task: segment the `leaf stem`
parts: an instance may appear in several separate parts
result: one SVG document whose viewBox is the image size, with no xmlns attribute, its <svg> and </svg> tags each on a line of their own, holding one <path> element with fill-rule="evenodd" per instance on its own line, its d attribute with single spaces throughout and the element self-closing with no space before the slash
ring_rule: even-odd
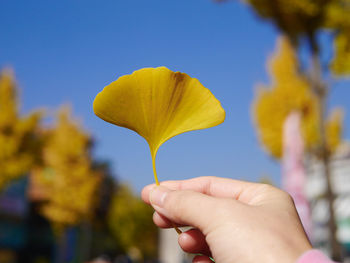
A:
<svg viewBox="0 0 350 263">
<path fill-rule="evenodd" d="M 158 179 L 157 174 L 155 161 L 156 159 L 156 153 L 153 153 L 152 151 L 152 163 L 154 176 L 156 185 L 158 186 L 160 185 Z M 172 225 L 176 232 L 180 235 L 182 232 L 172 221 Z"/>
<path fill-rule="evenodd" d="M 155 162 L 156 158 L 156 152 L 154 155 L 152 152 L 152 162 L 154 177 L 156 185 L 158 186 L 160 185 L 158 180 L 156 168 Z"/>
</svg>

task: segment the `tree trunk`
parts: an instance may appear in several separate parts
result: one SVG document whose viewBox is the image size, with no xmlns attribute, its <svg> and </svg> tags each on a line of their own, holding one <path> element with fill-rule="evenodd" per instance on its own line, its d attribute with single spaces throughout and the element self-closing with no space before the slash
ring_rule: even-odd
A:
<svg viewBox="0 0 350 263">
<path fill-rule="evenodd" d="M 337 261 L 341 261 L 342 259 L 342 249 L 340 244 L 336 237 L 337 230 L 336 217 L 335 219 L 334 204 L 335 196 L 332 189 L 331 175 L 330 168 L 330 164 L 328 156 L 323 157 L 323 161 L 327 185 L 326 197 L 329 203 L 329 217 L 328 226 L 330 234 L 331 255 L 333 260 Z"/>
<path fill-rule="evenodd" d="M 311 81 L 312 89 L 314 93 L 317 97 L 319 102 L 319 119 L 320 141 L 319 153 L 323 164 L 324 174 L 326 178 L 327 185 L 326 194 L 326 198 L 329 204 L 329 218 L 328 225 L 332 259 L 336 261 L 341 261 L 342 257 L 342 248 L 339 242 L 336 237 L 337 229 L 334 206 L 335 195 L 333 191 L 332 183 L 331 179 L 330 162 L 330 153 L 327 147 L 325 128 L 326 99 L 328 90 L 327 86 L 323 83 L 322 78 L 321 65 L 319 55 L 319 49 L 314 35 L 310 33 L 309 38 L 309 42 L 311 50 Z"/>
<path fill-rule="evenodd" d="M 55 233 L 56 235 L 56 245 L 55 258 L 54 262 L 57 263 L 64 263 L 65 261 L 66 245 L 66 233 L 64 229 L 61 233 Z"/>
<path fill-rule="evenodd" d="M 79 229 L 79 233 L 78 244 L 76 244 L 77 250 L 77 254 L 78 262 L 87 262 L 90 256 L 91 245 L 92 235 L 92 228 L 91 223 L 87 221 L 83 221 L 80 225 Z"/>
</svg>

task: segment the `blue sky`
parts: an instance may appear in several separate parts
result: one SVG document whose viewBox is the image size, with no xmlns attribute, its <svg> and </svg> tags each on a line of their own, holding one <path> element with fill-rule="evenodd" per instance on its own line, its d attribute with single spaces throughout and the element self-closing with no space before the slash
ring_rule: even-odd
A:
<svg viewBox="0 0 350 263">
<path fill-rule="evenodd" d="M 205 175 L 212 175 L 256 181 L 262 176 L 269 175 L 278 185 L 280 176 L 279 166 L 264 153 L 258 143 L 251 116 L 251 107 L 255 84 L 269 81 L 265 68 L 266 59 L 273 50 L 277 33 L 271 25 L 258 20 L 246 6 L 237 2 L 217 4 L 209 0 L 179 0 L 175 1 L 153 0 L 116 0 L 94 1 L 90 0 L 32 1 L 4 1 L 0 2 L 0 67 L 9 66 L 14 68 L 21 91 L 22 111 L 26 112 L 41 107 L 56 109 L 63 103 L 71 103 L 75 116 L 81 120 L 84 126 L 96 139 L 95 157 L 110 160 L 119 179 L 129 182 L 137 192 L 146 184 L 153 182 L 151 159 L 146 142 L 134 132 L 111 125 L 93 115 L 92 102 L 97 93 L 120 76 L 144 67 L 166 66 L 172 70 L 185 72 L 201 81 L 221 102 L 228 115 L 224 124 L 213 128 L 179 135 L 164 144 L 159 150 L 157 162 L 159 180 L 182 179 Z M 349 113 L 350 81 L 339 83 L 330 96 L 331 105 L 344 105 Z"/>
</svg>

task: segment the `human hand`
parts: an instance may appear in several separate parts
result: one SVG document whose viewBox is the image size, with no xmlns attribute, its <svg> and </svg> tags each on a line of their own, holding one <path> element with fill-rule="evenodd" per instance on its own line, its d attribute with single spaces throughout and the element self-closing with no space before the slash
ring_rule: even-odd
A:
<svg viewBox="0 0 350 263">
<path fill-rule="evenodd" d="M 142 190 L 142 199 L 147 203 L 152 205 L 155 210 L 153 218 L 154 223 L 161 228 L 172 228 L 174 223 L 178 226 L 190 226 L 194 228 L 179 235 L 178 243 L 184 251 L 191 253 L 200 253 L 205 256 L 196 256 L 192 262 L 203 263 L 211 262 L 209 256 L 213 257 L 216 263 L 250 263 L 254 262 L 269 263 L 294 263 L 305 251 L 310 250 L 311 246 L 301 224 L 292 199 L 287 193 L 270 185 L 253 183 L 216 177 L 200 177 L 182 181 L 170 181 L 162 182 L 161 186 L 149 185 Z"/>
</svg>

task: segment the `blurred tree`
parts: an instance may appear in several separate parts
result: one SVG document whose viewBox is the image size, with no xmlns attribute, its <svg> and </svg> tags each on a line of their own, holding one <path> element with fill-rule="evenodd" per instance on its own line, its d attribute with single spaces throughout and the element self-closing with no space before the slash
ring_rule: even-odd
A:
<svg viewBox="0 0 350 263">
<path fill-rule="evenodd" d="M 90 244 L 91 228 L 91 222 L 96 202 L 96 192 L 102 176 L 102 170 L 94 169 L 90 151 L 91 149 L 91 138 L 71 116 L 71 110 L 67 107 L 62 107 L 59 111 L 56 125 L 52 128 L 43 131 L 43 144 L 42 165 L 35 168 L 31 174 L 31 184 L 33 188 L 40 189 L 32 192 L 36 193 L 37 201 L 41 201 L 40 210 L 41 214 L 50 221 L 56 236 L 57 247 L 56 262 L 65 262 L 68 248 L 67 237 L 69 227 L 79 225 L 80 235 L 85 237 L 80 242 L 75 244 L 75 256 L 77 260 L 85 261 L 89 253 L 88 248 Z"/>
<path fill-rule="evenodd" d="M 96 193 L 97 197 L 97 202 L 96 206 L 95 213 L 96 220 L 103 220 L 107 219 L 109 210 L 110 208 L 114 193 L 117 188 L 118 184 L 115 173 L 114 175 L 111 170 L 110 163 L 106 161 L 93 161 L 93 169 L 99 172 L 102 177 L 98 188 Z"/>
<path fill-rule="evenodd" d="M 83 131 L 76 121 L 71 120 L 71 113 L 68 107 L 63 107 L 58 114 L 58 120 L 55 127 L 44 132 L 45 142 L 43 148 L 43 166 L 32 171 L 32 179 L 36 185 L 42 187 L 42 197 L 45 201 L 41 207 L 42 214 L 52 222 L 54 226 L 63 227 L 76 224 L 89 219 L 92 213 L 95 201 L 95 192 L 98 186 L 101 176 L 99 171 L 93 169 L 90 152 L 91 144 L 91 137 Z"/>
<path fill-rule="evenodd" d="M 304 0 L 246 0 L 242 2 L 247 4 L 262 18 L 271 21 L 278 29 L 289 37 L 292 42 L 296 44 L 299 43 L 302 37 L 312 38 L 315 37 L 319 30 L 328 29 L 333 30 L 336 36 L 343 36 L 349 43 L 349 36 L 347 31 L 350 27 L 350 22 L 348 18 L 350 10 L 350 0 L 314 0 L 316 1 Z M 346 52 L 350 52 L 350 48 L 346 47 Z M 343 48 L 339 50 L 345 51 Z"/>
<path fill-rule="evenodd" d="M 319 140 L 318 119 L 318 102 L 311 90 L 306 78 L 298 72 L 299 65 L 294 50 L 288 40 L 283 37 L 279 39 L 276 52 L 269 62 L 268 67 L 272 82 L 271 87 L 260 86 L 257 91 L 257 95 L 253 107 L 254 114 L 259 136 L 262 143 L 266 150 L 275 158 L 280 159 L 282 154 L 282 142 L 283 124 L 287 116 L 294 111 L 298 111 L 302 113 L 302 128 L 306 146 L 310 149 L 316 145 Z"/>
<path fill-rule="evenodd" d="M 273 57 L 269 60 L 268 67 L 272 82 L 269 87 L 263 86 L 258 87 L 255 100 L 253 104 L 253 110 L 258 133 L 263 146 L 274 158 L 279 159 L 282 157 L 282 142 L 283 124 L 286 118 L 291 112 L 296 111 L 300 112 L 302 117 L 302 131 L 307 151 L 312 154 L 317 154 L 320 142 L 319 117 L 319 102 L 312 91 L 306 76 L 299 72 L 299 64 L 293 47 L 287 38 L 281 36 L 278 40 L 277 49 Z M 328 153 L 333 153 L 339 145 L 342 139 L 342 131 L 343 113 L 340 108 L 333 111 L 329 117 L 325 122 L 326 138 L 326 145 Z"/>
<path fill-rule="evenodd" d="M 0 74 L 0 157 L 0 191 L 11 181 L 27 174 L 34 164 L 38 160 L 40 148 L 39 131 L 39 124 L 42 114 L 39 112 L 35 112 L 22 118 L 19 113 L 19 107 L 17 90 L 12 71 L 10 70 L 3 70 Z"/>
<path fill-rule="evenodd" d="M 333 259 L 338 260 L 342 258 L 340 245 L 336 238 L 337 227 L 334 214 L 334 201 L 335 197 L 331 182 L 331 176 L 329 166 L 330 159 L 334 145 L 338 143 L 338 139 L 331 140 L 326 138 L 331 134 L 340 134 L 341 128 L 340 117 L 333 117 L 330 121 L 329 125 L 326 124 L 327 104 L 327 98 L 330 87 L 325 79 L 326 77 L 337 78 L 350 74 L 350 0 L 275 0 L 243 0 L 249 6 L 263 19 L 270 21 L 278 28 L 281 33 L 287 37 L 297 53 L 300 49 L 307 50 L 303 47 L 308 46 L 308 53 L 304 53 L 304 57 L 308 56 L 310 63 L 305 65 L 299 63 L 300 69 L 303 69 L 304 74 L 314 98 L 316 99 L 318 111 L 317 124 L 319 136 L 318 143 L 315 144 L 313 154 L 323 163 L 327 184 L 327 190 L 326 195 L 330 205 L 330 217 L 329 221 L 330 239 Z M 334 54 L 332 58 L 328 58 L 324 55 L 329 53 L 328 49 L 329 44 L 322 45 L 319 36 L 321 34 L 327 35 L 334 48 Z M 280 154 L 275 146 L 274 155 Z M 306 136 L 304 120 L 303 128 L 304 136 Z M 298 61 L 302 61 L 299 56 Z M 306 66 L 310 69 L 305 70 Z M 307 138 L 307 143 L 310 143 Z"/>
<path fill-rule="evenodd" d="M 92 232 L 90 252 L 90 258 L 95 258 L 101 255 L 107 255 L 113 258 L 121 252 L 118 246 L 118 243 L 112 232 L 109 227 L 108 222 L 108 215 L 111 205 L 114 194 L 117 188 L 118 183 L 116 179 L 116 175 L 112 173 L 109 162 L 104 161 L 94 161 L 93 168 L 100 171 L 102 175 L 101 181 L 98 188 L 96 193 L 97 201 L 92 224 Z"/>
<path fill-rule="evenodd" d="M 129 187 L 125 185 L 121 185 L 117 190 L 113 198 L 109 214 L 109 225 L 115 236 L 122 251 L 129 254 L 137 254 L 134 252 L 139 252 L 141 257 L 144 259 L 156 258 L 157 246 L 157 227 L 153 224 L 152 219 L 153 209 L 145 204 L 138 198 L 133 195 Z"/>
</svg>

